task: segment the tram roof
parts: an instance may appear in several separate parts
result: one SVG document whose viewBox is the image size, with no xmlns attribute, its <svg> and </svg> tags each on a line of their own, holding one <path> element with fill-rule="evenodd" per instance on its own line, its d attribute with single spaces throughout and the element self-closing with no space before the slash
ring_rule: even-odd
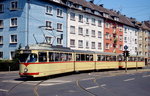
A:
<svg viewBox="0 0 150 96">
<path fill-rule="evenodd" d="M 46 44 L 34 44 L 36 45 L 31 45 L 29 46 L 29 50 L 43 50 L 56 51 L 61 51 L 68 52 L 72 52 L 72 50 L 71 49 L 67 47 L 57 46 L 53 46 Z M 22 48 L 22 50 L 27 50 L 24 48 L 26 47 Z"/>
<path fill-rule="evenodd" d="M 29 46 L 29 50 L 44 50 L 53 51 L 57 51 L 70 52 L 74 52 L 83 53 L 87 53 L 88 54 L 89 53 L 94 54 L 94 53 L 98 54 L 107 55 L 120 55 L 116 53 L 102 52 L 96 51 L 82 50 L 74 50 L 67 47 L 58 46 L 54 46 L 46 44 L 33 44 L 35 45 L 31 45 Z M 22 50 L 26 50 L 25 46 L 24 48 L 21 48 Z"/>
</svg>

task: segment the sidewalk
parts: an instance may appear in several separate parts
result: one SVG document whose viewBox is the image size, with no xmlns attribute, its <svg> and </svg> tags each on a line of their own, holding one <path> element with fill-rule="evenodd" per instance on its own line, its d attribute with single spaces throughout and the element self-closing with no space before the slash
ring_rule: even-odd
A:
<svg viewBox="0 0 150 96">
<path fill-rule="evenodd" d="M 19 71 L 0 71 L 0 74 L 10 74 L 15 73 L 19 73 Z"/>
</svg>

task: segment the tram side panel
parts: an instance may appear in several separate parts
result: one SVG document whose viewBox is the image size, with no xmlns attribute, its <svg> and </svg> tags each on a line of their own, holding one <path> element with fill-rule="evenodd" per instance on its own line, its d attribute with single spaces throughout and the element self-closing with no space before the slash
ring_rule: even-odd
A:
<svg viewBox="0 0 150 96">
<path fill-rule="evenodd" d="M 80 53 L 76 53 L 75 56 L 75 71 L 79 71 L 90 70 L 94 70 L 95 66 L 94 55 L 92 54 L 86 54 Z"/>
<path fill-rule="evenodd" d="M 118 69 L 118 61 L 116 61 L 116 56 L 104 55 L 97 55 L 96 69 L 98 70 L 99 69 Z"/>
<path fill-rule="evenodd" d="M 145 66 L 144 62 L 142 57 L 130 57 L 126 60 L 128 61 L 120 61 L 119 63 L 119 67 L 122 68 L 127 68 L 125 67 L 130 68 L 143 67 Z"/>
</svg>

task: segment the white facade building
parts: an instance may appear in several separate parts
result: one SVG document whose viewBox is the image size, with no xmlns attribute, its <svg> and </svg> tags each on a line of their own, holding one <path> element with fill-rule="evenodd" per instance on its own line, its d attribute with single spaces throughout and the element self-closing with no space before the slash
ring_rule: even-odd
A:
<svg viewBox="0 0 150 96">
<path fill-rule="evenodd" d="M 128 46 L 128 50 L 130 53 L 130 55 L 137 55 L 138 47 L 138 30 L 135 28 L 127 26 L 124 25 L 124 32 L 123 30 L 124 34 L 123 33 L 124 41 L 124 46 L 127 45 Z"/>
<path fill-rule="evenodd" d="M 104 49 L 103 48 L 104 38 L 103 40 L 104 28 L 104 22 L 102 18 L 92 15 L 88 14 L 89 13 L 84 13 L 81 11 L 76 10 L 72 9 L 69 9 L 68 12 L 68 23 L 67 27 L 68 31 L 68 39 L 67 46 L 71 48 L 71 49 L 82 50 L 98 51 L 103 52 Z"/>
</svg>

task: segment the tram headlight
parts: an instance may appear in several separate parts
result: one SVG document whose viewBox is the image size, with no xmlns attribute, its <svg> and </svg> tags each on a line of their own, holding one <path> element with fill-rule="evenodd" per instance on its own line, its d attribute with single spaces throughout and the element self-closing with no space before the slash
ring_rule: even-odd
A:
<svg viewBox="0 0 150 96">
<path fill-rule="evenodd" d="M 27 67 L 26 69 L 25 67 L 24 72 L 27 73 L 28 71 Z"/>
</svg>

